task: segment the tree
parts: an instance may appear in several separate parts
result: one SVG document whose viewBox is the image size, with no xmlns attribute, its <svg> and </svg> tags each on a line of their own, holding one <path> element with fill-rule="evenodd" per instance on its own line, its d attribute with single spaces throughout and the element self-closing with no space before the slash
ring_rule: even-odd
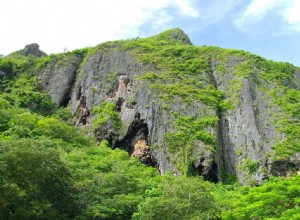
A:
<svg viewBox="0 0 300 220">
<path fill-rule="evenodd" d="M 209 192 L 213 184 L 203 181 L 202 177 L 187 177 L 183 176 L 175 177 L 167 175 L 163 177 L 158 186 L 149 191 L 145 199 L 140 203 L 138 212 L 134 214 L 133 219 L 137 220 L 139 219 L 148 220 L 160 220 L 195 219 L 218 219 L 220 216 L 220 210 L 217 206 L 213 197 Z"/>
<path fill-rule="evenodd" d="M 60 158 L 59 152 L 53 149 L 48 149 L 40 146 L 39 142 L 29 139 L 24 139 L 15 141 L 1 141 L 0 168 L 0 219 L 30 219 L 34 218 L 45 219 L 64 218 L 75 216 L 77 207 L 74 196 L 73 185 L 70 172 L 66 165 Z"/>
<path fill-rule="evenodd" d="M 300 188 L 299 184 L 300 180 L 300 176 L 293 176 L 295 177 L 281 178 L 275 178 L 268 182 L 260 186 L 250 188 L 249 192 L 237 199 L 232 201 L 233 203 L 233 209 L 225 212 L 222 216 L 225 219 L 231 220 L 238 219 L 252 220 L 253 219 L 299 219 L 300 215 L 300 208 L 299 210 L 300 202 Z"/>
<path fill-rule="evenodd" d="M 13 75 L 14 63 L 9 60 L 5 59 L 2 59 L 0 55 L 0 71 L 4 73 L 4 76 L 0 75 L 1 79 L 5 76 L 6 77 L 11 78 Z"/>
<path fill-rule="evenodd" d="M 137 206 L 143 198 L 144 192 L 150 188 L 157 177 L 157 172 L 154 168 L 146 166 L 140 163 L 138 159 L 130 157 L 127 152 L 118 149 L 112 150 L 108 145 L 108 141 L 103 141 L 99 147 L 79 148 L 65 155 L 65 158 L 68 162 L 69 166 L 72 171 L 76 189 L 81 192 L 79 202 L 84 207 L 84 211 L 79 217 L 83 219 L 131 219 L 132 214 L 137 210 Z"/>
</svg>

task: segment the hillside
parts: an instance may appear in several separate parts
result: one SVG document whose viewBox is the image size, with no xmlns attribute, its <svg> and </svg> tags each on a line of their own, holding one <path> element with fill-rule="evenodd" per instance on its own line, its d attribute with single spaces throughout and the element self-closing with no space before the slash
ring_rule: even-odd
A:
<svg viewBox="0 0 300 220">
<path fill-rule="evenodd" d="M 295 170 L 299 170 L 299 125 L 299 107 L 300 69 L 289 64 L 272 62 L 246 52 L 205 46 L 201 47 L 192 46 L 187 36 L 180 29 L 174 29 L 150 38 L 105 43 L 88 51 L 84 58 L 73 53 L 62 55 L 61 59 L 54 57 L 37 72 L 42 87 L 58 105 L 69 106 L 72 112 L 74 124 L 88 126 L 100 141 L 106 138 L 114 148 L 124 149 L 146 161 L 156 164 L 162 174 L 168 171 L 174 173 L 197 173 L 215 181 L 222 179 L 222 173 L 236 175 L 241 182 L 261 182 L 271 174 L 287 176 L 291 167 Z M 91 110 L 108 102 L 115 104 L 121 120 L 122 128 L 116 129 L 110 122 L 99 125 L 92 124 L 99 113 Z M 137 142 L 144 143 L 143 149 L 135 149 Z"/>
<path fill-rule="evenodd" d="M 188 36 L 181 29 L 172 29 L 152 37 L 107 42 L 97 46 L 60 54 L 47 55 L 39 49 L 37 44 L 28 45 L 22 50 L 15 52 L 0 60 L 0 85 L 1 175 L 1 194 L 0 207 L 1 217 L 51 219 L 55 218 L 106 219 L 147 219 L 259 219 L 269 218 L 296 219 L 299 215 L 299 203 L 300 189 L 298 185 L 300 168 L 300 68 L 287 63 L 270 61 L 244 51 L 207 46 L 193 46 Z M 283 204 L 272 211 L 278 202 Z M 256 204 L 254 213 L 252 204 Z"/>
</svg>

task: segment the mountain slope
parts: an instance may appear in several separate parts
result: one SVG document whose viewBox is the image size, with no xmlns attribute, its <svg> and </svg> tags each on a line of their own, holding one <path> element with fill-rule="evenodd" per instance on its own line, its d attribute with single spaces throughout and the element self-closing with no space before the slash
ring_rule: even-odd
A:
<svg viewBox="0 0 300 220">
<path fill-rule="evenodd" d="M 36 72 L 42 87 L 58 105 L 71 107 L 74 125 L 88 127 L 88 132 L 95 135 L 99 141 L 105 139 L 109 141 L 113 148 L 121 148 L 138 157 L 145 163 L 157 166 L 161 173 L 170 172 L 174 174 L 193 175 L 202 175 L 206 179 L 216 182 L 232 175 L 237 177 L 243 184 L 257 184 L 272 175 L 285 176 L 300 170 L 300 131 L 299 127 L 300 107 L 300 69 L 289 64 L 269 61 L 247 52 L 206 46 L 198 47 L 192 45 L 187 35 L 181 29 L 173 29 L 149 38 L 125 40 L 104 43 L 94 48 L 72 51 L 74 52 L 46 57 Z"/>
</svg>

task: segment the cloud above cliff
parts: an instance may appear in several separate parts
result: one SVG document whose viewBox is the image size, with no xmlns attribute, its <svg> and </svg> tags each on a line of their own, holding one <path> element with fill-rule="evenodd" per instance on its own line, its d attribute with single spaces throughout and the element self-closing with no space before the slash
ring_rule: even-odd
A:
<svg viewBox="0 0 300 220">
<path fill-rule="evenodd" d="M 212 45 L 247 50 L 270 59 L 288 61 L 300 66 L 300 43 L 299 39 L 300 31 L 300 0 L 211 0 L 207 1 L 189 0 L 83 0 L 1 0 L 0 15 L 1 24 L 0 45 L 0 54 L 7 54 L 13 51 L 23 48 L 25 44 L 37 42 L 46 53 L 54 53 L 63 52 L 65 48 L 71 50 L 79 48 L 94 46 L 105 41 L 150 36 L 171 28 L 180 27 L 189 35 L 193 43 L 197 45 Z"/>
<path fill-rule="evenodd" d="M 272 24 L 274 29 L 282 32 L 285 31 L 293 31 L 300 32 L 300 0 L 252 0 L 245 10 L 240 13 L 240 17 L 236 18 L 235 25 L 239 28 L 246 30 L 252 30 L 260 24 L 265 22 L 265 20 L 272 19 L 268 24 Z M 274 20 L 276 17 L 279 23 Z"/>
<path fill-rule="evenodd" d="M 175 17 L 190 17 L 195 18 L 199 16 L 198 12 L 193 6 L 194 0 L 183 1 L 179 0 L 125 0 L 127 1 L 117 0 L 102 1 L 96 0 L 50 0 L 52 1 L 44 0 L 4 0 L 1 4 L 0 14 L 2 33 L 0 37 L 1 43 L 0 52 L 7 53 L 9 49 L 12 50 L 5 42 L 14 41 L 17 49 L 25 42 L 29 43 L 35 41 L 41 44 L 46 51 L 56 52 L 61 51 L 66 47 L 73 49 L 77 47 L 93 46 L 101 42 L 115 39 L 131 37 L 139 34 L 139 28 L 144 24 L 149 22 L 154 26 L 161 26 L 170 21 Z"/>
</svg>

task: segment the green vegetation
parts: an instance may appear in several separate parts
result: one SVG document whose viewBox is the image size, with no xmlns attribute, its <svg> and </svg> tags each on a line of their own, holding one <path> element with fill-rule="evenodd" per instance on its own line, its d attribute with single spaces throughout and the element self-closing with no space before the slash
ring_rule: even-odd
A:
<svg viewBox="0 0 300 220">
<path fill-rule="evenodd" d="M 156 92 L 161 100 L 168 103 L 177 100 L 181 100 L 186 103 L 191 103 L 195 101 L 200 101 L 208 105 L 208 106 L 217 107 L 222 98 L 223 94 L 215 88 L 210 85 L 205 75 L 205 72 L 209 71 L 209 65 L 207 60 L 199 56 L 199 51 L 192 46 L 173 44 L 165 45 L 162 47 L 157 47 L 154 40 L 147 39 L 143 41 L 139 40 L 134 51 L 141 62 L 145 63 L 149 62 L 157 68 L 158 72 L 154 73 L 150 72 L 141 76 L 137 76 L 137 79 L 150 82 L 150 89 Z M 145 47 L 148 47 L 147 53 L 145 53 Z M 129 47 L 131 46 L 129 42 Z"/>
<path fill-rule="evenodd" d="M 116 105 L 113 103 L 108 102 L 104 102 L 99 106 L 97 106 L 93 108 L 92 112 L 97 116 L 93 122 L 93 126 L 94 130 L 97 128 L 101 127 L 105 124 L 111 124 L 113 128 L 117 131 L 121 131 L 122 127 L 122 122 L 118 113 L 116 110 Z"/>
<path fill-rule="evenodd" d="M 15 141 L 1 142 L 1 151 L 0 155 L 1 167 L 0 171 L 1 175 L 0 186 L 0 219 L 46 219 L 63 218 L 76 214 L 78 205 L 74 197 L 74 190 L 70 171 L 65 162 L 61 159 L 59 151 L 43 146 L 41 142 L 31 139 L 24 139 Z"/>
<path fill-rule="evenodd" d="M 205 145 L 203 150 L 214 151 L 215 138 L 211 133 L 217 121 L 217 115 L 219 112 L 234 108 L 233 101 L 224 96 L 224 93 L 216 88 L 214 80 L 207 75 L 211 72 L 211 65 L 209 57 L 204 53 L 202 48 L 184 44 L 185 39 L 178 39 L 178 35 L 179 29 L 174 29 L 150 38 L 144 39 L 136 39 L 119 42 L 120 46 L 129 51 L 137 58 L 137 60 L 146 65 L 150 65 L 155 71 L 150 71 L 145 74 L 136 76 L 135 77 L 141 85 L 146 85 L 150 90 L 158 99 L 158 103 L 166 110 L 175 103 L 181 103 L 181 109 L 190 108 L 196 103 L 202 103 L 203 105 L 196 115 L 191 118 L 182 111 L 172 112 L 173 118 L 169 117 L 169 121 L 174 121 L 176 131 L 167 133 L 164 138 L 164 143 L 169 154 L 176 159 L 172 161 L 181 174 L 186 175 L 188 174 L 193 161 L 195 160 L 193 155 L 195 146 L 201 144 Z M 202 124 L 201 120 L 212 122 Z"/>
<path fill-rule="evenodd" d="M 5 58 L 0 58 L 0 219 L 154 219 L 299 219 L 300 193 L 300 176 L 272 178 L 260 186 L 250 187 L 243 187 L 238 184 L 234 176 L 228 176 L 227 182 L 216 184 L 204 181 L 202 177 L 190 177 L 190 167 L 195 158 L 194 146 L 200 146 L 211 152 L 216 152 L 216 139 L 213 131 L 223 111 L 232 110 L 239 105 L 240 94 L 244 80 L 250 78 L 255 80 L 270 99 L 270 107 L 277 106 L 280 110 L 274 123 L 277 129 L 285 134 L 285 138 L 274 147 L 276 160 L 283 160 L 300 151 L 300 131 L 299 127 L 300 107 L 300 90 L 287 86 L 293 79 L 296 68 L 289 64 L 271 62 L 243 51 L 225 50 L 214 47 L 195 47 L 182 44 L 186 38 L 174 39 L 173 33 L 180 30 L 176 29 L 147 39 L 134 39 L 127 41 L 110 42 L 99 46 L 95 49 L 83 49 L 67 53 L 36 58 L 31 56 L 26 57 L 15 54 Z M 161 176 L 155 168 L 141 164 L 139 160 L 118 149 L 112 150 L 106 139 L 99 144 L 92 136 L 87 136 L 78 128 L 70 125 L 71 114 L 68 109 L 57 107 L 46 93 L 42 92 L 35 76 L 35 72 L 52 62 L 64 64 L 71 56 L 79 56 L 84 60 L 98 49 L 112 49 L 118 46 L 131 51 L 140 62 L 152 65 L 155 70 L 136 77 L 139 84 L 146 83 L 159 100 L 159 103 L 169 114 L 173 129 L 164 136 L 164 142 L 175 159 L 174 164 L 181 174 L 175 177 L 168 174 Z M 95 117 L 93 130 L 110 123 L 115 130 L 122 131 L 122 122 L 114 104 L 109 102 L 104 102 L 92 110 Z M 234 78 L 223 92 L 216 88 L 216 81 L 207 77 L 207 72 L 211 71 L 211 57 L 219 62 L 218 74 L 224 75 L 232 68 Z M 244 159 L 242 167 L 252 174 L 260 167 L 258 163 L 249 159 Z M 195 101 L 201 103 L 203 111 L 191 116 L 186 114 L 184 108 L 192 107 Z M 182 103 L 182 111 L 172 111 L 168 108 L 175 102 Z M 240 64 L 234 67 L 229 67 L 228 63 L 239 58 Z M 104 79 L 111 82 L 116 75 L 112 73 L 110 78 Z M 271 82 L 269 88 L 264 87 L 265 81 Z"/>
<path fill-rule="evenodd" d="M 165 136 L 165 141 L 169 147 L 169 152 L 173 154 L 174 161 L 175 165 L 179 171 L 181 171 L 183 175 L 187 176 L 188 175 L 193 161 L 197 159 L 197 155 L 193 151 L 194 146 L 199 142 L 206 145 L 207 149 L 209 147 L 211 151 L 214 151 L 215 139 L 211 133 L 206 130 L 207 126 L 215 126 L 218 120 L 217 116 L 213 118 L 211 117 L 203 118 L 201 117 L 197 118 L 193 118 L 189 116 L 183 116 L 175 114 L 176 120 L 175 124 L 176 132 L 167 133 Z"/>
<path fill-rule="evenodd" d="M 233 207 L 229 210 L 223 213 L 223 218 L 232 220 L 235 219 L 243 219 L 247 220 L 254 219 L 291 219 L 295 220 L 300 218 L 300 211 L 299 207 L 300 203 L 300 188 L 299 183 L 300 179 L 299 175 L 294 177 L 290 177 L 285 179 L 281 178 L 275 178 L 261 186 L 251 188 L 248 192 L 241 196 L 237 199 L 233 201 Z"/>
<path fill-rule="evenodd" d="M 138 212 L 133 214 L 133 219 L 153 220 L 152 219 L 158 220 L 193 219 L 220 219 L 221 210 L 211 193 L 210 193 L 214 187 L 211 183 L 206 182 L 200 177 L 175 177 L 167 175 L 162 177 L 160 181 L 156 187 L 148 191 L 146 195 L 147 196 L 145 200 L 139 204 Z"/>
<path fill-rule="evenodd" d="M 300 152 L 300 90 L 290 89 L 284 87 L 282 88 L 277 88 L 277 90 L 274 89 L 269 91 L 269 93 L 274 99 L 274 103 L 280 106 L 282 110 L 281 114 L 276 116 L 275 122 L 277 127 L 279 131 L 283 132 L 286 136 L 284 140 L 280 141 L 274 146 L 275 152 L 275 159 L 279 160 L 283 160 L 287 158 L 291 155 L 293 155 L 297 152 Z"/>
<path fill-rule="evenodd" d="M 288 63 L 270 61 L 263 58 L 244 51 L 235 50 L 204 46 L 199 48 L 202 54 L 212 58 L 217 61 L 220 68 L 218 69 L 223 74 L 230 71 L 234 76 L 234 77 L 224 91 L 225 92 L 223 102 L 229 100 L 236 106 L 240 104 L 240 93 L 244 83 L 243 80 L 248 79 L 255 82 L 260 86 L 260 90 L 265 92 L 271 109 L 275 106 L 280 106 L 281 112 L 277 109 L 275 114 L 273 114 L 273 120 L 277 129 L 285 134 L 285 138 L 282 140 L 278 140 L 276 144 L 273 147 L 275 151 L 274 160 L 284 160 L 298 152 L 300 152 L 300 147 L 299 143 L 300 137 L 299 123 L 300 117 L 299 113 L 300 105 L 300 93 L 298 89 L 295 89 L 296 85 L 294 84 L 295 78 L 295 74 L 300 69 Z M 238 60 L 239 64 L 234 66 L 234 68 L 229 66 L 230 62 L 235 62 Z M 228 106 L 227 109 L 232 109 L 232 106 Z"/>
<path fill-rule="evenodd" d="M 145 191 L 151 188 L 157 177 L 157 173 L 154 169 L 141 164 L 136 158 L 130 158 L 126 152 L 119 150 L 112 150 L 104 140 L 98 147 L 95 147 L 75 149 L 71 152 L 65 155 L 65 157 L 68 162 L 69 166 L 72 171 L 76 189 L 80 192 L 79 202 L 83 207 L 83 211 L 80 216 L 84 219 L 130 219 L 133 212 L 137 210 L 137 205 L 142 201 Z"/>
<path fill-rule="evenodd" d="M 174 43 L 184 43 L 189 40 L 188 38 L 180 28 L 175 28 L 163 32 L 150 38 L 156 41 L 166 41 Z"/>
</svg>

